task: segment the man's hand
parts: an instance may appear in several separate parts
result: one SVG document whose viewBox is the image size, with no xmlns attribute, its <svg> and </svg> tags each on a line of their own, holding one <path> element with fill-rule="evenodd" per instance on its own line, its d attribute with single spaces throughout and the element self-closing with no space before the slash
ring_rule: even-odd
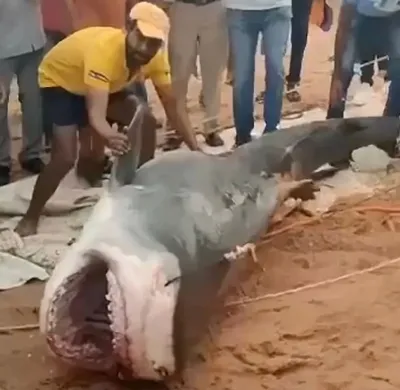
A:
<svg viewBox="0 0 400 390">
<path fill-rule="evenodd" d="M 123 133 L 119 133 L 115 125 L 114 125 L 108 129 L 103 129 L 99 134 L 105 139 L 107 146 L 111 149 L 113 156 L 121 156 L 129 151 L 129 143 L 127 135 Z"/>
<path fill-rule="evenodd" d="M 167 117 L 171 125 L 182 138 L 186 145 L 193 151 L 201 151 L 197 143 L 196 137 L 194 132 L 191 126 L 187 113 L 184 109 L 179 109 L 176 99 L 173 93 L 171 85 L 166 85 L 162 87 L 155 86 L 155 88 L 163 106 Z"/>
<path fill-rule="evenodd" d="M 86 96 L 86 100 L 90 125 L 106 142 L 107 146 L 111 149 L 113 155 L 119 156 L 124 154 L 129 151 L 129 143 L 127 135 L 119 132 L 116 124 L 111 127 L 106 119 L 109 95 L 107 90 L 99 90 L 94 88 L 90 88 Z"/>
</svg>

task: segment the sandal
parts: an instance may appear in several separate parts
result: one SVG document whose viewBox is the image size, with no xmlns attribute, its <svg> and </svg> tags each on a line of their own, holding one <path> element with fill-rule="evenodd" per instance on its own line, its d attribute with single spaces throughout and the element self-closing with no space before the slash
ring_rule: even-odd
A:
<svg viewBox="0 0 400 390">
<path fill-rule="evenodd" d="M 286 97 L 288 101 L 292 103 L 296 102 L 300 102 L 301 101 L 301 97 L 300 93 L 296 90 L 291 90 L 293 91 L 287 91 L 286 93 Z"/>
<path fill-rule="evenodd" d="M 181 137 L 173 136 L 172 136 L 168 138 L 163 146 L 162 145 L 162 150 L 166 152 L 166 151 L 170 151 L 179 149 L 183 141 Z"/>
<path fill-rule="evenodd" d="M 231 72 L 227 72 L 226 78 L 225 80 L 225 84 L 231 86 L 233 86 L 234 79 L 233 78 L 233 74 Z"/>
<path fill-rule="evenodd" d="M 299 92 L 298 91 L 299 83 L 295 82 L 291 82 L 287 81 L 286 88 L 286 97 L 288 101 L 292 103 L 301 101 L 301 96 Z"/>
</svg>

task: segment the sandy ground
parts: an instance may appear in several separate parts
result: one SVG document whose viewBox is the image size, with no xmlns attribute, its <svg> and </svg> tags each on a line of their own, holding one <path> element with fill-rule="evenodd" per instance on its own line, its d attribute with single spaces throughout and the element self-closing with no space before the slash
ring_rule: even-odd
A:
<svg viewBox="0 0 400 390">
<path fill-rule="evenodd" d="M 397 316 L 399 312 L 397 301 L 400 270 L 398 263 L 375 271 L 311 289 L 274 297 L 276 293 L 327 280 L 363 270 L 399 256 L 400 246 L 397 240 L 400 219 L 393 218 L 391 223 L 387 221 L 388 214 L 371 212 L 363 214 L 350 210 L 306 228 L 298 228 L 265 244 L 258 253 L 266 272 L 258 272 L 254 265 L 250 278 L 245 276 L 241 289 L 245 296 L 255 297 L 271 294 L 273 295 L 258 302 L 240 305 L 226 315 L 222 322 L 222 329 L 200 354 L 203 358 L 188 371 L 185 389 L 199 389 L 209 388 L 238 390 L 243 388 L 281 390 L 286 389 L 355 389 L 392 389 L 400 387 L 400 376 L 397 368 L 399 351 L 397 345 L 400 338 Z M 391 201 L 375 201 L 371 203 L 383 205 L 398 204 L 398 196 L 393 196 Z"/>
<path fill-rule="evenodd" d="M 400 388 L 400 374 L 398 369 L 400 336 L 398 299 L 400 295 L 398 284 L 400 269 L 397 263 L 384 268 L 333 283 L 291 294 L 267 298 L 255 303 L 239 305 L 228 309 L 218 326 L 214 326 L 212 342 L 208 339 L 200 347 L 192 364 L 185 374 L 183 388 L 195 390 L 214 389 L 220 390 L 259 389 L 284 390 L 290 389 L 363 390 L 380 390 Z M 240 294 L 253 297 L 292 289 L 368 268 L 400 255 L 400 244 L 397 240 L 400 227 L 400 219 L 385 212 L 360 212 L 349 210 L 302 228 L 296 228 L 260 246 L 258 257 L 265 270 L 249 262 L 248 269 L 241 276 Z M 0 329 L 0 390 L 77 390 L 81 389 L 104 390 L 139 388 L 110 382 L 99 376 L 70 371 L 53 361 L 47 352 L 42 338 L 37 330 L 7 332 Z M 333 33 L 325 34 L 313 29 L 306 55 L 302 88 L 303 101 L 301 107 L 326 106 L 329 77 L 332 65 L 328 58 L 332 55 Z M 43 288 L 43 284 L 32 284 L 0 294 L 0 326 L 36 324 L 38 320 L 38 308 Z M 366 202 L 393 207 L 400 206 L 400 192 L 392 190 L 391 194 Z M 226 125 L 231 121 L 230 88 L 225 86 L 221 123 Z M 189 96 L 194 123 L 202 118 L 197 107 L 198 83 L 194 82 Z M 262 89 L 263 72 L 259 69 L 257 77 L 258 90 Z M 283 224 L 306 218 L 297 215 L 283 222 Z"/>
<path fill-rule="evenodd" d="M 400 387 L 400 375 L 398 368 L 400 333 L 398 318 L 400 311 L 397 300 L 399 296 L 398 280 L 400 273 L 399 262 L 383 268 L 314 288 L 264 299 L 258 302 L 227 308 L 221 321 L 213 327 L 213 338 L 207 337 L 194 356 L 193 362 L 185 374 L 182 389 L 201 390 L 206 388 L 238 390 L 243 388 L 280 390 L 293 389 L 359 390 L 394 389 Z M 259 247 L 258 257 L 265 271 L 250 261 L 242 275 L 240 287 L 230 300 L 273 294 L 363 270 L 394 258 L 400 254 L 400 243 L 397 239 L 400 226 L 400 215 L 394 213 L 351 210 L 355 203 L 352 198 L 339 206 L 345 210 L 305 227 L 298 227 L 273 238 Z M 52 360 L 45 349 L 42 337 L 35 331 L 0 332 L 0 388 L 7 390 L 109 389 L 122 390 L 140 387 L 110 382 L 101 377 L 69 371 Z M 23 325 L 37 322 L 37 312 L 43 285 L 32 284 L 21 288 L 2 293 L 0 297 L 0 325 Z M 369 205 L 400 208 L 400 189 L 362 203 L 356 207 Z M 283 221 L 284 225 L 309 218 L 297 215 Z M 26 366 L 23 373 L 18 370 Z"/>
</svg>

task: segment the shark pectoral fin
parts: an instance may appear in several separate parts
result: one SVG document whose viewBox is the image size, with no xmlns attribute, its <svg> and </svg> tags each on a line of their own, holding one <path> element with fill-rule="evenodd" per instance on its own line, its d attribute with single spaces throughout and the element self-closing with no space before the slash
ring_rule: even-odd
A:
<svg viewBox="0 0 400 390">
<path fill-rule="evenodd" d="M 315 199 L 315 192 L 319 190 L 318 186 L 311 180 L 305 179 L 306 180 L 294 181 L 280 181 L 278 184 L 278 189 L 279 199 L 280 203 L 291 197 L 297 199 L 306 200 Z"/>
</svg>

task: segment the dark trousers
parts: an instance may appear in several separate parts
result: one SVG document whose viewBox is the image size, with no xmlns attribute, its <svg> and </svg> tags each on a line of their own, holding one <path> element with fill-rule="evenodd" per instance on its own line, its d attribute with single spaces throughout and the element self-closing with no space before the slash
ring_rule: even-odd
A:
<svg viewBox="0 0 400 390">
<path fill-rule="evenodd" d="M 385 18 L 381 18 L 364 16 L 360 16 L 358 22 L 356 32 L 356 40 L 358 43 L 358 51 L 357 49 L 360 65 L 369 62 L 372 64 L 362 67 L 361 83 L 369 83 L 372 87 L 374 72 L 374 65 L 373 61 L 378 58 L 388 55 L 389 51 L 388 37 L 389 31 L 389 23 Z M 388 70 L 388 58 L 387 60 L 379 61 L 378 66 L 379 70 Z M 368 40 L 364 38 L 368 36 Z"/>
<path fill-rule="evenodd" d="M 291 22 L 291 52 L 289 73 L 286 78 L 286 82 L 295 84 L 301 81 L 300 79 L 304 54 L 308 38 L 310 16 L 313 0 L 294 0 L 292 3 L 292 10 L 293 16 Z"/>
<path fill-rule="evenodd" d="M 8 107 L 9 97 L 13 76 L 17 77 L 19 96 L 19 101 L 21 102 L 22 114 L 23 145 L 19 157 L 20 161 L 26 161 L 31 159 L 40 157 L 42 152 L 43 134 L 43 129 L 41 112 L 42 108 L 40 92 L 38 81 L 38 67 L 42 59 L 43 53 L 43 49 L 33 51 L 12 57 L 0 59 L 0 84 L 3 88 L 0 87 L 0 166 L 10 166 L 11 162 L 10 151 L 11 144 L 8 120 Z"/>
</svg>

